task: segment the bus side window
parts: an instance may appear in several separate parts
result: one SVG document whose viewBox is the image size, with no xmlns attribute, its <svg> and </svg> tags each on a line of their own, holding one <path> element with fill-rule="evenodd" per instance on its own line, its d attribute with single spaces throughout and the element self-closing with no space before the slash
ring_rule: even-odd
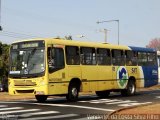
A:
<svg viewBox="0 0 160 120">
<path fill-rule="evenodd" d="M 147 64 L 147 53 L 145 52 L 138 52 L 138 65 L 141 66 L 146 66 Z"/>
<path fill-rule="evenodd" d="M 113 65 L 117 65 L 120 66 L 125 65 L 124 53 L 123 50 L 112 50 L 112 61 Z"/>
<path fill-rule="evenodd" d="M 135 67 L 138 63 L 138 59 L 137 61 L 138 57 L 138 53 L 139 52 L 133 51 L 132 63 Z"/>
<path fill-rule="evenodd" d="M 97 55 L 98 65 L 111 65 L 111 61 L 110 50 L 109 49 L 99 48 L 97 50 Z"/>
<path fill-rule="evenodd" d="M 148 65 L 151 66 L 157 65 L 156 57 L 156 53 L 147 53 L 148 61 Z"/>
<path fill-rule="evenodd" d="M 120 65 L 124 66 L 125 64 L 125 54 L 123 50 L 121 50 L 121 51 L 120 64 Z"/>
<path fill-rule="evenodd" d="M 81 49 L 81 63 L 84 65 L 95 65 L 96 63 L 96 57 L 95 48 L 85 47 L 81 47 L 80 51 Z"/>
<path fill-rule="evenodd" d="M 112 55 L 112 64 L 115 65 L 116 63 L 115 55 L 113 50 L 111 51 Z"/>
<path fill-rule="evenodd" d="M 131 51 L 127 50 L 126 52 L 125 50 L 126 60 L 126 65 L 130 66 L 134 65 L 134 61 L 135 62 L 133 58 L 134 57 L 133 52 L 134 51 Z"/>
<path fill-rule="evenodd" d="M 66 63 L 69 65 L 79 65 L 80 64 L 80 60 L 79 49 L 77 46 L 66 46 L 65 50 L 66 52 Z"/>
<path fill-rule="evenodd" d="M 47 52 L 48 56 L 48 60 L 49 70 L 50 73 L 64 68 L 64 53 L 62 48 L 53 48 L 49 47 L 48 50 L 48 54 Z"/>
<path fill-rule="evenodd" d="M 47 54 L 48 58 L 48 62 L 49 68 L 54 67 L 54 60 L 53 56 L 54 56 L 52 52 L 52 48 L 50 47 L 49 46 Z"/>
</svg>

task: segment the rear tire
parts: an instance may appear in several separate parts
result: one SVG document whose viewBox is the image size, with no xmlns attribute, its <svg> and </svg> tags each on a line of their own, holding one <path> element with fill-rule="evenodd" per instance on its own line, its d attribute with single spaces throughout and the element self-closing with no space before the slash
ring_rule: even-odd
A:
<svg viewBox="0 0 160 120">
<path fill-rule="evenodd" d="M 68 101 L 72 101 L 73 102 L 77 101 L 79 94 L 79 86 L 73 83 L 72 82 L 69 86 L 68 93 L 66 96 L 66 98 Z"/>
<path fill-rule="evenodd" d="M 136 88 L 135 81 L 131 80 L 129 80 L 127 86 L 127 88 L 122 90 L 121 91 L 121 95 L 124 96 L 130 96 L 135 95 L 136 91 Z"/>
<path fill-rule="evenodd" d="M 106 97 L 108 97 L 110 93 L 110 91 L 96 91 L 96 95 L 103 98 Z"/>
<path fill-rule="evenodd" d="M 45 102 L 46 101 L 48 96 L 44 95 L 35 95 L 36 100 L 41 103 Z"/>
</svg>

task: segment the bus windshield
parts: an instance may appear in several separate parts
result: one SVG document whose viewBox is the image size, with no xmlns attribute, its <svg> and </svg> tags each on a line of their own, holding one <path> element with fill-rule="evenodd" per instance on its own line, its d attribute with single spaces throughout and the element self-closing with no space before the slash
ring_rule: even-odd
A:
<svg viewBox="0 0 160 120">
<path fill-rule="evenodd" d="M 42 73 L 45 71 L 45 67 L 44 52 L 44 48 L 26 48 L 28 49 L 23 49 L 11 50 L 10 59 L 10 70 L 9 74 L 13 76 L 16 75 L 28 75 Z"/>
</svg>

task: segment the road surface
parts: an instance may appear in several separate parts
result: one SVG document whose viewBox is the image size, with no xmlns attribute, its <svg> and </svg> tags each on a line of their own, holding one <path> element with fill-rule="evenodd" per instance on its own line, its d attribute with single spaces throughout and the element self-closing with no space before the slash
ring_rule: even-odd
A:
<svg viewBox="0 0 160 120">
<path fill-rule="evenodd" d="M 121 108 L 133 106 L 138 105 L 147 105 L 147 104 L 159 102 L 160 98 L 160 90 L 153 90 L 151 91 L 143 91 L 139 92 L 134 96 L 127 97 L 123 97 L 119 94 L 113 94 L 107 98 L 100 98 L 95 95 L 84 96 L 80 96 L 78 101 L 76 102 L 67 102 L 67 101 L 64 97 L 56 98 L 50 98 L 44 103 L 37 103 L 36 100 L 32 99 L 27 100 L 11 101 L 0 101 L 0 119 L 6 120 L 17 120 L 15 119 L 22 120 L 51 120 L 55 119 L 58 120 L 88 120 L 95 119 L 98 117 L 103 118 L 101 119 L 106 119 L 110 113 L 115 111 Z"/>
</svg>

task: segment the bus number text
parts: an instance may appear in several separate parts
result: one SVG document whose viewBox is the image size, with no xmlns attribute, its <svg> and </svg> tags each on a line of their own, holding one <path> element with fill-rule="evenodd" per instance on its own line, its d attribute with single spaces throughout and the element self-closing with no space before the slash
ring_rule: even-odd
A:
<svg viewBox="0 0 160 120">
<path fill-rule="evenodd" d="M 132 74 L 136 74 L 137 72 L 137 68 L 132 68 L 131 70 Z"/>
</svg>

